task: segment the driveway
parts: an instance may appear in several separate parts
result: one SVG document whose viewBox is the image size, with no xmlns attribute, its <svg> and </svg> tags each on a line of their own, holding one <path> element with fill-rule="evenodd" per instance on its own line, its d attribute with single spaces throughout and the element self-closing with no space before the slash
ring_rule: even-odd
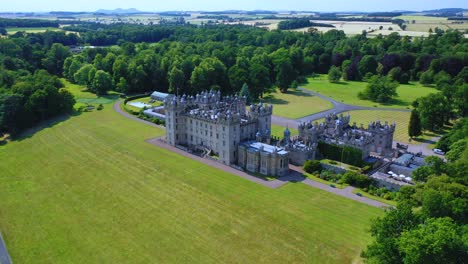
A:
<svg viewBox="0 0 468 264">
<path fill-rule="evenodd" d="M 344 104 L 326 96 L 320 94 L 301 87 L 299 87 L 298 90 L 311 95 L 316 96 L 329 102 L 333 105 L 333 108 L 320 112 L 296 119 L 290 119 L 282 117 L 276 116 L 272 116 L 272 123 L 277 125 L 284 126 L 296 127 L 298 123 L 306 122 L 310 121 L 324 118 L 328 115 L 333 113 L 337 114 L 350 111 L 359 110 L 377 110 L 392 111 L 409 112 L 412 110 L 405 109 L 383 108 L 367 107 L 359 106 Z"/>
</svg>

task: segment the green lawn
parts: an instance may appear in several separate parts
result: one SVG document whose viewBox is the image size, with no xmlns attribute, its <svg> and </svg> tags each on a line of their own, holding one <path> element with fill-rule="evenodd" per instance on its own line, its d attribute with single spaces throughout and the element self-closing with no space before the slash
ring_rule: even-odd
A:
<svg viewBox="0 0 468 264">
<path fill-rule="evenodd" d="M 418 98 L 429 94 L 438 92 L 436 89 L 422 86 L 418 83 L 416 83 L 405 85 L 400 85 L 397 89 L 398 96 L 388 104 L 382 104 L 366 100 L 359 99 L 357 95 L 366 88 L 367 84 L 366 82 L 350 82 L 330 83 L 328 80 L 326 75 L 321 75 L 318 77 L 312 78 L 308 78 L 308 84 L 304 85 L 304 88 L 314 91 L 340 102 L 353 105 L 371 107 L 400 108 L 402 109 L 411 107 L 411 103 Z"/>
<path fill-rule="evenodd" d="M 360 263 L 359 253 L 371 239 L 367 232 L 370 219 L 383 214 L 381 210 L 298 183 L 290 183 L 278 189 L 270 189 L 146 143 L 145 139 L 163 135 L 163 131 L 120 116 L 107 106 L 102 110 L 74 116 L 0 147 L 0 227 L 14 263 L 266 263 Z"/>
<path fill-rule="evenodd" d="M 272 124 L 271 127 L 271 135 L 274 136 L 281 138 L 285 137 L 284 136 L 284 130 L 287 128 L 285 127 L 278 125 Z M 291 134 L 291 136 L 295 136 L 298 135 L 298 131 L 297 128 L 288 128 L 290 130 Z"/>
<path fill-rule="evenodd" d="M 104 96 L 98 96 L 95 94 L 86 91 L 86 87 L 79 85 L 71 83 L 65 79 L 64 78 L 60 79 L 65 86 L 65 88 L 75 95 L 75 98 L 77 102 L 77 106 L 79 106 L 89 104 L 109 104 L 114 102 L 120 96 L 115 92 L 109 92 L 109 94 Z"/>
<path fill-rule="evenodd" d="M 347 116 L 348 112 L 351 116 L 351 120 L 350 125 L 352 125 L 355 121 L 358 127 L 363 124 L 366 129 L 369 123 L 375 121 L 380 120 L 383 125 L 386 121 L 390 124 L 395 121 L 396 125 L 396 129 L 394 135 L 394 140 L 406 143 L 410 143 L 409 140 L 408 129 L 409 121 L 411 112 L 394 111 L 378 110 L 358 110 L 342 113 Z M 417 138 L 411 142 L 413 144 L 419 144 L 433 137 L 438 136 L 433 133 L 429 132 L 425 132 L 424 135 Z M 316 121 L 319 122 L 323 122 L 324 118 Z"/>
<path fill-rule="evenodd" d="M 276 115 L 288 118 L 296 119 L 332 108 L 332 104 L 327 101 L 315 96 L 310 95 L 298 90 L 291 89 L 286 93 L 282 93 L 278 91 L 278 90 L 265 96 L 263 102 L 270 104 L 273 104 L 273 114 Z"/>
</svg>

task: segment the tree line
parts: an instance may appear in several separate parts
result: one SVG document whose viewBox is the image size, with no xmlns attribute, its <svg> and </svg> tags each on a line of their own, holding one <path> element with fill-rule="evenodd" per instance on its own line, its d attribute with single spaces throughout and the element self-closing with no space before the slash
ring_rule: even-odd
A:
<svg viewBox="0 0 468 264">
<path fill-rule="evenodd" d="M 302 33 L 275 30 L 271 31 L 249 26 L 210 25 L 200 26 L 187 25 L 181 26 L 115 25 L 87 24 L 75 26 L 81 35 L 50 32 L 31 34 L 19 34 L 7 39 L 0 40 L 1 67 L 7 70 L 1 87 L 10 89 L 13 84 L 10 77 L 25 70 L 32 74 L 39 69 L 44 69 L 53 75 L 66 78 L 72 82 L 87 86 L 91 91 L 101 94 L 114 90 L 127 94 L 143 93 L 158 90 L 164 92 L 192 94 L 208 89 L 217 89 L 226 94 L 238 93 L 245 84 L 252 99 L 257 99 L 274 87 L 278 87 L 283 91 L 304 81 L 306 76 L 315 73 L 327 73 L 333 66 L 339 69 L 346 80 L 369 80 L 375 75 L 391 78 L 393 82 L 405 83 L 410 80 L 422 82 L 443 89 L 444 85 L 466 87 L 466 75 L 464 67 L 467 63 L 464 48 L 467 42 L 461 33 L 455 31 L 439 32 L 426 38 L 416 38 L 402 37 L 396 34 L 367 38 L 365 34 L 348 37 L 341 31 L 333 29 L 325 33 L 314 32 Z M 65 46 L 85 43 L 114 46 L 85 49 L 81 54 L 71 54 Z M 453 97 L 463 103 L 463 96 L 457 93 Z M 461 115 L 466 111 L 456 110 L 450 114 Z M 453 88 L 446 88 L 449 97 Z"/>
<path fill-rule="evenodd" d="M 468 258 L 467 228 L 468 220 L 468 178 L 466 174 L 468 167 L 468 123 L 466 117 L 456 124 L 447 137 L 448 141 L 447 163 L 437 157 L 430 157 L 426 158 L 427 165 L 416 169 L 413 173 L 413 178 L 419 182 L 413 186 L 405 186 L 401 188 L 398 196 L 399 200 L 396 208 L 388 209 L 384 216 L 373 221 L 370 230 L 374 240 L 361 255 L 371 263 L 465 263 Z"/>
</svg>

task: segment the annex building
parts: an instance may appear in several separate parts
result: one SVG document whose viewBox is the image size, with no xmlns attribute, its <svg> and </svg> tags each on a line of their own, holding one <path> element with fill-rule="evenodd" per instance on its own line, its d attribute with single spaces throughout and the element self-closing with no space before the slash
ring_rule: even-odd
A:
<svg viewBox="0 0 468 264">
<path fill-rule="evenodd" d="M 363 159 L 374 153 L 383 156 L 393 155 L 392 145 L 395 124 L 382 124 L 378 121 L 370 124 L 367 128 L 349 124 L 350 116 L 329 114 L 323 123 L 302 123 L 298 125 L 299 136 L 292 137 L 287 127 L 282 138 L 271 137 L 271 119 L 273 106 L 260 103 L 246 106 L 246 98 L 237 96 L 226 96 L 222 97 L 219 91 L 206 91 L 194 96 L 182 96 L 170 95 L 164 96 L 164 107 L 166 126 L 166 142 L 170 145 L 213 157 L 223 164 L 239 167 L 249 172 L 281 177 L 289 172 L 289 163 L 301 165 L 307 160 L 316 159 L 321 154 L 317 152 L 317 146 L 319 141 L 330 144 L 350 146 L 361 150 L 363 154 Z"/>
</svg>

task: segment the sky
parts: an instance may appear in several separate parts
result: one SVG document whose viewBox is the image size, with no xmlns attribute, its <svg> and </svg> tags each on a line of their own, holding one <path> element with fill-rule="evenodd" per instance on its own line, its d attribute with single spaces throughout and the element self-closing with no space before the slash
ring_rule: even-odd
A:
<svg viewBox="0 0 468 264">
<path fill-rule="evenodd" d="M 407 10 L 417 11 L 452 7 L 468 9 L 468 0 L 233 0 L 224 1 L 202 0 L 135 0 L 131 1 L 127 0 L 0 0 L 0 12 L 29 12 L 52 11 L 95 11 L 99 9 L 134 8 L 144 11 L 197 11 L 201 10 L 208 11 L 235 10 L 300 10 L 325 12 L 342 11 L 369 11 L 367 12 L 380 11 Z"/>
</svg>

